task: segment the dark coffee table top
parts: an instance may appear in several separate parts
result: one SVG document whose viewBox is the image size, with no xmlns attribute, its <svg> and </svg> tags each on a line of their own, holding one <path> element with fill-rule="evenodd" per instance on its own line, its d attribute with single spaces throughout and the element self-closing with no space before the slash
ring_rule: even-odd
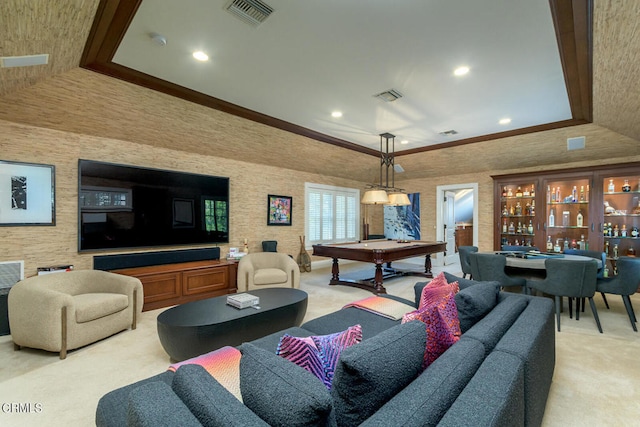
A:
<svg viewBox="0 0 640 427">
<path fill-rule="evenodd" d="M 186 303 L 169 309 L 161 313 L 157 318 L 157 322 L 173 327 L 194 327 L 219 324 L 240 319 L 286 306 L 298 304 L 307 298 L 307 293 L 299 289 L 285 288 L 268 288 L 247 292 L 250 294 L 259 297 L 259 309 L 252 308 L 238 309 L 226 304 L 227 295 Z"/>
</svg>

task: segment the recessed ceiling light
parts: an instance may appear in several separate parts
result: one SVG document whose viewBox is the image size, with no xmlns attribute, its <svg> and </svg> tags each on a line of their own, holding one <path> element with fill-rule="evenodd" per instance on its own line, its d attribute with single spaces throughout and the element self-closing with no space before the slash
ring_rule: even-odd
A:
<svg viewBox="0 0 640 427">
<path fill-rule="evenodd" d="M 331 116 L 335 118 L 339 118 L 342 117 L 343 113 L 340 111 L 333 111 L 331 114 Z"/>
<path fill-rule="evenodd" d="M 511 120 L 510 118 L 504 118 L 499 120 L 499 124 L 504 125 L 508 124 L 512 121 Z"/>
<path fill-rule="evenodd" d="M 201 61 L 207 61 L 209 58 L 207 54 L 201 51 L 197 51 L 193 53 L 193 57 L 198 60 Z"/>
<path fill-rule="evenodd" d="M 400 143 L 403 144 L 407 144 L 410 142 L 407 140 L 401 140 Z"/>
<path fill-rule="evenodd" d="M 469 67 L 465 66 L 463 66 L 456 68 L 454 71 L 454 75 L 458 76 L 462 76 L 467 74 L 470 70 Z"/>
</svg>

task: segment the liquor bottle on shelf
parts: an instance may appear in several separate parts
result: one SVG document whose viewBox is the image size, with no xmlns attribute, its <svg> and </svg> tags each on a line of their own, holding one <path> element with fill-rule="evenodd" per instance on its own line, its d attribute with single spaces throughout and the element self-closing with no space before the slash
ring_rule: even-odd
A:
<svg viewBox="0 0 640 427">
<path fill-rule="evenodd" d="M 562 226 L 566 227 L 569 226 L 570 226 L 570 211 L 563 211 L 562 220 Z"/>
<path fill-rule="evenodd" d="M 509 212 L 507 208 L 507 205 L 505 204 L 502 211 L 502 216 L 506 217 L 507 216 L 509 215 Z"/>
<path fill-rule="evenodd" d="M 615 224 L 613 228 L 613 237 L 619 237 L 619 229 L 618 224 Z"/>
<path fill-rule="evenodd" d="M 535 197 L 535 186 L 532 184 L 530 192 L 530 196 L 533 197 Z"/>
<path fill-rule="evenodd" d="M 553 250 L 553 244 L 551 238 L 551 236 L 548 236 L 547 242 L 546 244 L 546 248 L 547 252 L 552 252 Z"/>
<path fill-rule="evenodd" d="M 574 203 L 578 201 L 578 197 L 577 188 L 576 186 L 573 186 L 572 195 L 572 202 Z"/>
<path fill-rule="evenodd" d="M 520 202 L 517 202 L 515 209 L 515 215 L 517 216 L 521 216 L 522 214 L 522 208 L 520 204 Z"/>
<path fill-rule="evenodd" d="M 559 185 L 556 189 L 556 202 L 560 203 L 562 201 L 561 197 L 560 188 Z"/>
<path fill-rule="evenodd" d="M 610 245 L 610 244 L 608 240 L 606 241 L 605 242 L 604 252 L 608 258 L 609 255 Z"/>
<path fill-rule="evenodd" d="M 552 209 L 549 215 L 548 226 L 550 227 L 554 227 L 555 225 L 555 219 L 554 210 Z"/>
<path fill-rule="evenodd" d="M 523 193 L 521 188 L 522 187 L 518 186 L 515 194 L 516 197 L 523 197 Z"/>
<path fill-rule="evenodd" d="M 569 244 L 568 238 L 565 237 L 564 244 L 563 248 L 566 250 L 566 249 L 570 249 Z"/>
<path fill-rule="evenodd" d="M 511 234 L 515 233 L 515 227 L 513 222 L 511 222 L 508 228 L 508 233 L 512 233 Z"/>
<path fill-rule="evenodd" d="M 512 197 L 513 195 L 512 189 L 510 188 L 508 188 L 507 197 Z"/>
<path fill-rule="evenodd" d="M 631 230 L 631 237 L 634 238 L 640 237 L 640 233 L 638 227 L 634 226 Z"/>
<path fill-rule="evenodd" d="M 528 200 L 525 206 L 525 215 L 532 216 L 531 204 Z"/>
<path fill-rule="evenodd" d="M 608 188 L 608 192 L 611 193 L 615 192 L 615 186 L 613 180 L 614 179 L 610 179 L 609 181 Z"/>
<path fill-rule="evenodd" d="M 557 188 L 553 187 L 551 195 L 551 203 L 557 202 L 556 201 L 556 189 Z"/>
<path fill-rule="evenodd" d="M 624 238 L 628 237 L 628 230 L 627 232 L 626 224 L 623 224 L 620 229 L 620 237 Z"/>
<path fill-rule="evenodd" d="M 550 186 L 548 186 L 547 189 L 547 204 L 551 203 L 551 193 Z M 640 181 L 639 183 L 639 189 L 640 187 Z"/>
<path fill-rule="evenodd" d="M 534 230 L 533 223 L 532 225 L 532 220 L 529 220 L 529 225 L 528 223 L 527 230 L 528 234 L 533 234 Z"/>
<path fill-rule="evenodd" d="M 528 187 L 525 187 L 525 188 L 522 192 L 523 197 L 529 197 L 530 195 L 530 193 Z"/>
<path fill-rule="evenodd" d="M 618 258 L 618 253 L 619 249 L 618 244 L 614 244 L 613 251 L 613 258 L 616 259 Z"/>
<path fill-rule="evenodd" d="M 502 228 L 502 232 L 505 233 L 507 233 L 508 227 L 507 223 L 507 219 L 505 218 L 503 222 Z"/>
<path fill-rule="evenodd" d="M 523 230 L 521 221 L 518 221 L 518 224 L 516 232 L 518 234 L 522 234 Z"/>
<path fill-rule="evenodd" d="M 509 215 L 513 216 L 514 214 L 515 216 L 515 212 L 514 207 L 512 204 L 509 209 Z"/>
<path fill-rule="evenodd" d="M 561 252 L 561 249 L 560 244 L 561 240 L 559 237 L 557 240 L 556 238 L 556 243 L 553 249 L 554 252 L 559 253 Z"/>
<path fill-rule="evenodd" d="M 581 186 L 580 193 L 580 202 L 584 202 L 585 201 L 585 197 L 584 186 Z"/>
<path fill-rule="evenodd" d="M 505 187 L 507 186 L 503 187 L 502 193 L 502 197 L 504 198 L 507 197 L 507 187 Z"/>
<path fill-rule="evenodd" d="M 631 187 L 628 179 L 625 179 L 624 181 L 624 185 L 622 187 L 622 191 L 625 192 L 629 192 L 631 191 Z"/>
<path fill-rule="evenodd" d="M 585 197 L 585 201 L 589 202 L 589 184 L 587 184 L 586 189 Z"/>
<path fill-rule="evenodd" d="M 535 216 L 535 200 L 536 199 L 532 200 L 530 214 L 531 216 Z M 640 203 L 638 208 L 640 209 Z"/>
<path fill-rule="evenodd" d="M 586 250 L 586 243 L 584 235 L 581 235 L 581 239 L 579 243 L 579 249 L 582 250 Z"/>
<path fill-rule="evenodd" d="M 632 214 L 635 215 L 639 215 L 640 213 L 640 200 L 638 200 L 638 202 L 637 207 L 636 205 L 632 211 Z"/>
<path fill-rule="evenodd" d="M 583 216 L 580 210 L 577 215 L 577 226 L 579 227 L 583 227 Z"/>
</svg>

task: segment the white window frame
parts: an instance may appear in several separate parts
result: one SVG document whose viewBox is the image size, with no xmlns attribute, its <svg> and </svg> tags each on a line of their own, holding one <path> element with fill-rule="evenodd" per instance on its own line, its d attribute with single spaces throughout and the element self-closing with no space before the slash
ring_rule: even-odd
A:
<svg viewBox="0 0 640 427">
<path fill-rule="evenodd" d="M 313 244 L 320 244 L 337 243 L 360 240 L 360 189 L 341 187 L 305 182 L 305 225 L 306 245 L 309 249 Z M 321 217 L 320 221 L 321 225 L 320 236 L 320 240 L 313 240 L 310 231 L 310 219 L 312 215 L 312 204 L 310 201 L 310 195 L 319 193 L 332 196 L 332 221 L 325 221 L 322 217 L 322 208 L 320 213 Z M 336 226 L 338 222 L 336 219 L 336 196 L 340 196 L 353 197 L 355 201 L 353 208 L 353 212 L 346 212 L 346 217 L 353 221 L 354 227 L 353 235 L 347 235 L 343 238 L 336 238 Z M 330 223 L 332 228 L 329 230 L 324 228 L 326 223 Z M 322 238 L 328 231 L 330 238 Z"/>
</svg>

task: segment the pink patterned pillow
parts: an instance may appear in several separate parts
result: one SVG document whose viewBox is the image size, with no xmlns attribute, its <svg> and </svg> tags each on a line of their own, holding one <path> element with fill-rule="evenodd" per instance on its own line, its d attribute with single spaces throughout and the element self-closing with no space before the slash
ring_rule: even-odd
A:
<svg viewBox="0 0 640 427">
<path fill-rule="evenodd" d="M 407 313 L 402 320 L 402 324 L 414 320 L 419 320 L 426 324 L 427 340 L 426 349 L 424 357 L 423 369 L 425 369 L 452 345 L 460 339 L 461 332 L 455 299 L 455 294 L 459 288 L 456 282 L 454 286 L 448 285 L 434 286 L 430 287 L 427 285 L 424 289 L 421 297 L 420 306 L 417 310 Z"/>
<path fill-rule="evenodd" d="M 313 336 L 301 338 L 291 336 L 286 334 L 281 338 L 276 351 L 276 354 L 295 363 L 313 374 L 321 380 L 329 390 L 330 389 L 337 361 L 343 349 L 349 347 L 362 341 L 362 330 L 361 325 L 355 325 L 342 332 L 321 336 Z"/>
<path fill-rule="evenodd" d="M 441 273 L 433 279 L 423 288 L 419 304 L 418 309 L 422 309 L 426 305 L 432 304 L 433 302 L 446 296 L 450 292 L 457 294 L 459 291 L 459 287 L 458 282 L 447 283 L 444 273 Z"/>
</svg>

